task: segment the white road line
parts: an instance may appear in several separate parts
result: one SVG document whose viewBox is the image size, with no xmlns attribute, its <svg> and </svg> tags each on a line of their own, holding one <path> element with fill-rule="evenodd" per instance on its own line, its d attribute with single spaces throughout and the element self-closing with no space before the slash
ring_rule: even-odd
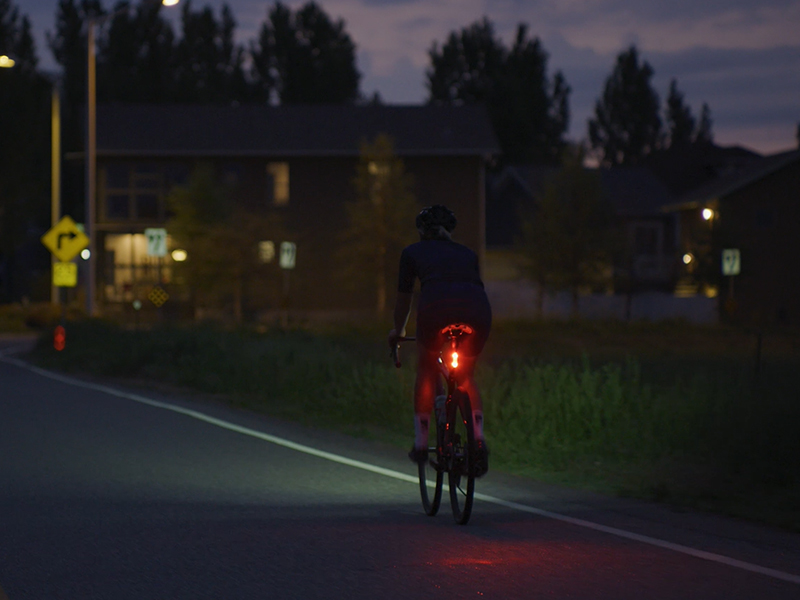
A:
<svg viewBox="0 0 800 600">
<path fill-rule="evenodd" d="M 249 436 L 316 457 L 418 485 L 418 477 L 324 451 L 213 417 L 201 412 L 150 399 L 143 396 L 122 391 L 103 385 L 83 381 L 39 368 L 17 359 L 5 357 L 0 352 L 0 361 L 4 361 L 29 370 L 45 377 L 71 385 L 108 394 L 120 398 L 185 415 L 234 432 Z M 586 528 L 728 566 L 796 584 L 800 584 L 800 575 L 792 574 L 686 546 L 585 520 L 572 517 L 484 494 L 475 493 L 475 498 L 482 501 Z"/>
</svg>

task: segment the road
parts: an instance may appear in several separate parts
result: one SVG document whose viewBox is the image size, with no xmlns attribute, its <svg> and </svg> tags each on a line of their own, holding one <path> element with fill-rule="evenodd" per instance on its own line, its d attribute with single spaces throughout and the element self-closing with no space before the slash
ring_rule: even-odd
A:
<svg viewBox="0 0 800 600">
<path fill-rule="evenodd" d="M 479 481 L 473 517 L 467 526 L 455 526 L 445 504 L 435 519 L 421 513 L 412 466 L 398 448 L 307 428 L 232 409 L 189 394 L 139 389 L 76 379 L 36 369 L 8 355 L 0 360 L 0 586 L 9 599 L 175 599 L 346 598 L 363 599 L 456 598 L 717 599 L 800 598 L 800 536 L 725 518 L 672 510 L 663 506 L 567 490 L 493 472 Z M 0 354 L 17 346 L 18 340 L 0 341 Z"/>
</svg>

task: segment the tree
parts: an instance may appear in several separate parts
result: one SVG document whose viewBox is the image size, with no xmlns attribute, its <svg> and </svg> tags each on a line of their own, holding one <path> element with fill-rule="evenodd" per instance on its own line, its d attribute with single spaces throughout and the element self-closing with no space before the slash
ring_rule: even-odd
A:
<svg viewBox="0 0 800 600">
<path fill-rule="evenodd" d="M 355 199 L 345 205 L 349 224 L 342 234 L 339 256 L 339 263 L 346 266 L 344 276 L 353 283 L 366 282 L 374 290 L 376 311 L 381 314 L 387 307 L 387 290 L 391 273 L 396 273 L 395 262 L 404 247 L 415 240 L 413 225 L 418 208 L 413 191 L 413 178 L 406 172 L 403 161 L 395 155 L 393 140 L 385 134 L 379 134 L 373 142 L 362 141 L 356 176 L 353 181 L 356 193 Z"/>
<path fill-rule="evenodd" d="M 686 146 L 692 142 L 696 124 L 690 108 L 684 102 L 684 96 L 677 88 L 677 81 L 673 78 L 670 83 L 669 93 L 667 98 L 666 107 L 666 121 L 669 131 L 670 147 Z"/>
<path fill-rule="evenodd" d="M 571 291 L 573 316 L 577 316 L 579 307 L 579 293 L 582 288 L 593 287 L 607 283 L 616 243 L 613 214 L 603 192 L 598 171 L 589 170 L 583 166 L 585 152 L 581 147 L 565 151 L 561 169 L 549 181 L 536 207 L 527 213 L 520 215 L 522 233 L 518 245 L 528 277 L 538 285 L 538 310 L 541 315 L 544 290 L 555 291 L 565 289 Z"/>
<path fill-rule="evenodd" d="M 694 142 L 701 144 L 709 144 L 713 143 L 713 138 L 711 112 L 707 103 L 702 104 L 700 120 L 694 135 Z"/>
<path fill-rule="evenodd" d="M 359 99 L 359 82 L 361 76 L 356 67 L 354 43 L 346 32 L 344 20 L 332 21 L 319 5 L 312 1 L 305 4 L 294 13 L 281 2 L 276 2 L 262 26 L 257 41 L 251 44 L 250 52 L 253 60 L 252 74 L 261 95 L 284 104 L 311 103 L 352 103 Z"/>
<path fill-rule="evenodd" d="M 176 100 L 180 102 L 205 103 L 226 103 L 254 99 L 245 76 L 243 48 L 234 43 L 235 21 L 228 5 L 223 3 L 219 22 L 215 19 L 212 9 L 207 6 L 198 12 L 193 12 L 191 2 L 187 0 L 183 5 L 181 16 L 182 36 L 176 47 L 175 76 L 177 85 Z"/>
<path fill-rule="evenodd" d="M 236 322 L 241 324 L 246 306 L 262 308 L 269 303 L 269 290 L 277 290 L 279 274 L 275 261 L 266 262 L 259 258 L 259 243 L 263 241 L 284 239 L 282 224 L 276 216 L 248 210 L 232 200 L 233 190 L 219 184 L 212 165 L 202 163 L 193 172 L 185 186 L 178 186 L 170 192 L 167 201 L 173 215 L 167 223 L 172 236 L 188 255 L 186 262 L 178 266 L 193 292 L 195 307 L 218 309 L 229 307 Z"/>
<path fill-rule="evenodd" d="M 487 107 L 506 162 L 557 162 L 565 144 L 563 137 L 569 125 L 568 97 L 570 90 L 562 74 L 558 71 L 550 82 L 547 76 L 547 55 L 538 38 L 529 39 L 526 24 L 518 24 L 513 45 L 507 49 L 495 35 L 492 23 L 485 18 L 457 32 L 451 32 L 441 49 L 436 41 L 429 51 L 431 66 L 426 72 L 429 102 L 453 105 L 483 103 Z"/>
<path fill-rule="evenodd" d="M 627 50 L 619 54 L 613 71 L 606 81 L 603 96 L 595 103 L 595 117 L 589 121 L 588 132 L 592 148 L 601 150 L 602 162 L 607 166 L 636 164 L 646 155 L 658 148 L 662 124 L 659 115 L 659 99 L 650 82 L 654 71 L 646 61 L 640 64 L 638 52 L 634 45 Z"/>
<path fill-rule="evenodd" d="M 18 8 L 9 0 L 0 0 L 0 54 L 7 55 L 15 61 L 13 68 L 0 68 L 0 299 L 9 300 L 18 295 L 23 286 L 11 281 L 15 274 L 19 274 L 15 264 L 15 256 L 18 248 L 28 237 L 27 233 L 32 225 L 43 225 L 49 208 L 48 194 L 49 190 L 50 85 L 37 69 L 38 59 L 31 31 L 31 23 L 27 16 L 21 16 Z"/>
<path fill-rule="evenodd" d="M 98 40 L 97 67 L 98 102 L 124 101 L 129 102 L 160 102 L 172 100 L 174 95 L 174 65 L 175 37 L 172 27 L 161 15 L 161 3 L 144 3 L 133 6 L 118 3 L 116 13 L 107 26 L 103 28 Z"/>
</svg>

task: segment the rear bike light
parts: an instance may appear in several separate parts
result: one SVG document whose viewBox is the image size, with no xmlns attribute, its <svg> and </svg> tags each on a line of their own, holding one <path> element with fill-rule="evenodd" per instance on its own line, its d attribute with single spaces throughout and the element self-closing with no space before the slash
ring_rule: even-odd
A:
<svg viewBox="0 0 800 600">
<path fill-rule="evenodd" d="M 457 368 L 458 366 L 458 353 L 453 351 L 452 355 L 452 359 L 451 364 L 452 368 Z"/>
</svg>

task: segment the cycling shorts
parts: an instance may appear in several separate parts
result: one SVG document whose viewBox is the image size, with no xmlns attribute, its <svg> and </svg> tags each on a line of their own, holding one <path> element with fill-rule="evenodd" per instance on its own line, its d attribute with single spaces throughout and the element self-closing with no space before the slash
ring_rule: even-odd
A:
<svg viewBox="0 0 800 600">
<path fill-rule="evenodd" d="M 490 304 L 482 286 L 470 283 L 432 282 L 423 286 L 417 311 L 416 330 L 417 343 L 434 353 L 441 349 L 445 341 L 445 337 L 440 331 L 449 325 L 459 323 L 470 325 L 475 331 L 461 340 L 459 348 L 464 356 L 478 356 L 482 351 L 490 333 L 492 317 Z"/>
</svg>

